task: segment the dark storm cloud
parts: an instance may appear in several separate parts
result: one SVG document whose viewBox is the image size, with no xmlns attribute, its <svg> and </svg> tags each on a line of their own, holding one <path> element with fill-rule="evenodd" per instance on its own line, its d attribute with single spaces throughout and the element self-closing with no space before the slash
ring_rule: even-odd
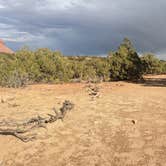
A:
<svg viewBox="0 0 166 166">
<path fill-rule="evenodd" d="M 20 0 L 0 0 L 0 37 L 5 39 L 12 48 L 17 49 L 23 45 L 28 45 L 33 48 L 42 47 L 48 47 L 55 50 L 56 49 L 62 50 L 66 54 L 106 54 L 110 49 L 114 50 L 124 37 L 129 37 L 134 43 L 139 52 L 152 52 L 160 54 L 164 59 L 164 54 L 166 51 L 166 24 L 165 20 L 166 14 L 165 12 L 166 8 L 166 0 L 160 0 L 117 0 L 67 0 L 63 2 L 62 0 L 30 0 L 26 1 Z"/>
</svg>

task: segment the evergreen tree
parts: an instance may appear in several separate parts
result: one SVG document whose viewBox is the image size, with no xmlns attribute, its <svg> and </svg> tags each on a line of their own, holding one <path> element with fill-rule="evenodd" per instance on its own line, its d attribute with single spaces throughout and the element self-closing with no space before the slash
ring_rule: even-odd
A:
<svg viewBox="0 0 166 166">
<path fill-rule="evenodd" d="M 110 58 L 110 62 L 111 66 L 110 71 L 110 78 L 113 80 L 133 80 L 141 78 L 142 74 L 142 71 L 141 60 L 138 55 L 130 40 L 126 38 L 125 38 L 122 43 L 119 47 L 117 51 L 113 53 L 113 54 Z"/>
</svg>

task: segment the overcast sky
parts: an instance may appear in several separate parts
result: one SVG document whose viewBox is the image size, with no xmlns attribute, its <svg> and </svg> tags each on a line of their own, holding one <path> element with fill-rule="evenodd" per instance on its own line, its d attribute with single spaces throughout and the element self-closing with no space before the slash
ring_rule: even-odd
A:
<svg viewBox="0 0 166 166">
<path fill-rule="evenodd" d="M 0 0 L 0 38 L 4 39 L 10 48 L 11 47 L 14 51 L 27 44 L 31 48 L 47 47 L 56 50 L 60 50 L 65 54 L 73 54 L 104 55 L 110 50 L 115 50 L 124 37 L 127 37 L 132 40 L 138 52 L 152 52 L 157 54 L 162 58 L 166 58 L 166 0 Z"/>
</svg>

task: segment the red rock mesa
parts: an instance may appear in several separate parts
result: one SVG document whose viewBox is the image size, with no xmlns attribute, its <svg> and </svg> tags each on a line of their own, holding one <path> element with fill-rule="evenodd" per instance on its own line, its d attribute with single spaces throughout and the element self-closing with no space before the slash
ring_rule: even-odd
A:
<svg viewBox="0 0 166 166">
<path fill-rule="evenodd" d="M 3 41 L 3 40 L 0 39 L 0 53 L 5 53 L 10 54 L 14 53 L 12 50 L 7 47 Z"/>
</svg>

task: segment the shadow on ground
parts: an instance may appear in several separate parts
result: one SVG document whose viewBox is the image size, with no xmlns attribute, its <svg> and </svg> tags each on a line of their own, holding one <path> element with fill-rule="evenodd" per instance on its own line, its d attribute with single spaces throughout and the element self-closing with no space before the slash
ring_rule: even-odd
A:
<svg viewBox="0 0 166 166">
<path fill-rule="evenodd" d="M 166 87 L 166 78 L 146 78 L 145 80 L 140 83 L 144 86 L 155 87 Z"/>
<path fill-rule="evenodd" d="M 127 81 L 125 82 L 130 83 L 141 84 L 142 86 L 151 87 L 166 87 L 166 75 L 161 75 L 163 76 L 157 76 L 159 77 L 153 76 L 146 76 L 142 79 L 138 81 Z"/>
</svg>

